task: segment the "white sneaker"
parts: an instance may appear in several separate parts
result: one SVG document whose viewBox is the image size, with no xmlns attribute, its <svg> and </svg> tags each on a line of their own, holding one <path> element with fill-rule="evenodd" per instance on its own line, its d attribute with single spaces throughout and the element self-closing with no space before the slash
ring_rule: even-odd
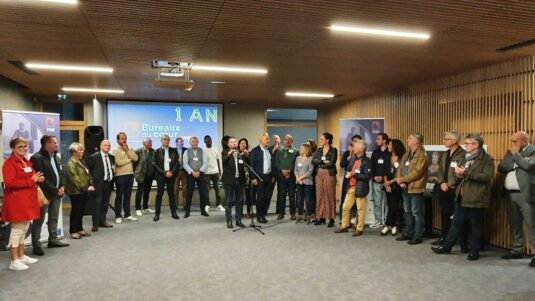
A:
<svg viewBox="0 0 535 301">
<path fill-rule="evenodd" d="M 122 218 L 116 218 L 115 223 L 119 224 L 122 223 Z"/>
<path fill-rule="evenodd" d="M 225 212 L 225 208 L 221 205 L 219 205 L 215 208 L 220 211 Z"/>
<path fill-rule="evenodd" d="M 384 226 L 382 230 L 381 229 L 381 234 L 384 235 L 385 235 L 389 232 L 390 228 L 388 226 Z"/>
<path fill-rule="evenodd" d="M 19 259 L 15 260 L 17 261 L 12 261 L 9 267 L 10 270 L 21 271 L 29 269 L 30 268 Z"/>
<path fill-rule="evenodd" d="M 142 216 L 143 215 L 141 210 L 136 210 L 135 214 L 137 215 L 135 216 Z"/>
<path fill-rule="evenodd" d="M 146 208 L 148 209 L 143 209 L 143 211 L 141 212 L 149 214 L 155 213 L 155 210 L 154 210 L 150 208 Z"/>
<path fill-rule="evenodd" d="M 208 205 L 205 206 L 205 211 L 208 212 L 210 211 L 210 206 Z"/>
<path fill-rule="evenodd" d="M 398 229 L 395 225 L 393 228 L 392 226 L 391 232 L 392 236 L 396 236 L 398 232 Z"/>
<path fill-rule="evenodd" d="M 382 227 L 383 225 L 380 221 L 376 221 L 375 223 L 369 226 L 370 228 L 374 229 Z"/>
<path fill-rule="evenodd" d="M 132 216 L 129 216 L 125 218 L 126 220 L 131 221 L 137 221 L 137 218 L 136 218 Z"/>
<path fill-rule="evenodd" d="M 352 224 L 356 224 L 356 217 L 355 217 L 351 219 L 350 223 Z"/>
<path fill-rule="evenodd" d="M 37 263 L 39 260 L 35 258 L 32 258 L 28 256 L 25 255 L 22 257 L 18 259 L 23 263 L 27 265 L 30 264 Z"/>
</svg>

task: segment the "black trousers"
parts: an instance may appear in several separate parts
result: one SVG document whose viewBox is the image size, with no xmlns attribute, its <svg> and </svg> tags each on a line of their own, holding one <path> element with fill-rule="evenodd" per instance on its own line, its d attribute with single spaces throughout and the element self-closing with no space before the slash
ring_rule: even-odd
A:
<svg viewBox="0 0 535 301">
<path fill-rule="evenodd" d="M 83 231 L 83 217 L 85 209 L 86 204 L 88 200 L 88 193 L 73 195 L 70 196 L 71 204 L 70 220 L 69 233 L 77 233 Z"/>
<path fill-rule="evenodd" d="M 466 228 L 464 224 L 469 223 L 470 227 L 470 234 L 469 252 L 474 255 L 479 255 L 479 251 L 481 246 L 481 239 L 483 222 L 484 208 L 470 208 L 461 206 L 461 202 L 459 200 L 456 204 L 454 219 L 450 230 L 443 246 L 447 248 L 452 248 L 459 240 L 462 245 L 464 239 L 466 239 L 463 234 Z"/>
<path fill-rule="evenodd" d="M 444 192 L 439 188 L 438 197 L 439 203 L 441 207 L 441 234 L 443 239 L 446 239 L 451 227 L 452 222 L 451 217 L 453 214 L 455 206 L 455 194 L 450 191 Z"/>
<path fill-rule="evenodd" d="M 398 227 L 401 231 L 401 227 L 404 213 L 403 206 L 400 206 L 402 201 L 402 191 L 399 187 L 395 187 L 393 191 L 386 193 L 387 199 L 388 212 L 387 213 L 386 226 L 391 227 Z"/>
<path fill-rule="evenodd" d="M 135 197 L 135 209 L 138 210 L 144 209 L 148 209 L 148 203 L 152 185 L 153 180 L 153 176 L 145 176 L 145 178 L 143 182 L 142 183 L 138 183 L 137 189 Z M 143 199 L 143 207 L 141 207 L 141 202 Z"/>
<path fill-rule="evenodd" d="M 255 188 L 257 195 L 256 203 L 257 217 L 265 217 L 267 214 L 269 209 L 269 205 L 271 201 L 271 197 L 273 192 L 274 183 L 272 181 L 272 174 L 266 174 L 262 176 L 263 182 L 257 179 L 257 184 Z"/>
<path fill-rule="evenodd" d="M 252 206 L 254 205 L 256 197 L 256 194 L 254 188 L 255 187 L 250 184 L 249 184 L 245 186 L 245 201 L 247 209 L 247 213 L 251 214 L 252 210 Z"/>
<path fill-rule="evenodd" d="M 195 188 L 195 183 L 199 192 L 200 200 L 200 211 L 205 213 L 205 207 L 207 198 L 206 194 L 206 190 L 205 185 L 206 187 L 205 177 L 202 172 L 199 177 L 195 178 L 190 174 L 187 175 L 187 193 L 185 209 L 186 212 L 190 212 L 192 202 L 193 192 Z"/>
<path fill-rule="evenodd" d="M 95 186 L 96 190 L 94 194 L 95 207 L 93 213 L 92 219 L 93 223 L 93 227 L 97 227 L 104 225 L 106 222 L 106 217 L 110 201 L 110 197 L 112 189 L 112 185 L 113 185 L 112 181 L 103 182 L 102 187 L 96 187 Z"/>
<path fill-rule="evenodd" d="M 168 198 L 170 209 L 172 214 L 176 212 L 177 206 L 175 201 L 174 190 L 175 178 L 174 176 L 170 178 L 165 177 L 161 178 L 157 178 L 157 193 L 155 203 L 155 213 L 159 215 L 161 213 L 161 209 L 163 194 L 165 189 L 167 189 Z"/>
</svg>

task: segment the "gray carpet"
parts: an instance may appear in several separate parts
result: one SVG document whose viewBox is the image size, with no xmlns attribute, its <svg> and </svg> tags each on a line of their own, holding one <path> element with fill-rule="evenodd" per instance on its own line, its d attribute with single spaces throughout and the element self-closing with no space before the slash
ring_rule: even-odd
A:
<svg viewBox="0 0 535 301">
<path fill-rule="evenodd" d="M 117 225 L 112 229 L 102 229 L 90 237 L 79 240 L 64 239 L 72 244 L 69 248 L 45 250 L 46 254 L 26 272 L 8 271 L 9 256 L 7 252 L 0 253 L 0 300 L 252 300 L 511 300 L 535 300 L 535 269 L 527 266 L 528 260 L 506 261 L 499 258 L 503 250 L 492 249 L 484 252 L 479 262 L 469 262 L 456 249 L 453 255 L 435 255 L 430 250 L 429 241 L 417 246 L 410 246 L 391 237 L 380 237 L 376 231 L 366 229 L 364 236 L 355 238 L 348 234 L 334 234 L 332 228 L 286 222 L 277 223 L 272 215 L 263 236 L 250 229 L 234 233 L 226 228 L 224 214 L 213 210 L 210 217 L 202 217 L 195 211 L 189 219 L 172 220 L 165 210 L 159 223 L 154 223 L 151 216 L 144 216 L 138 221 Z M 86 217 L 85 224 L 89 231 L 90 219 Z"/>
</svg>

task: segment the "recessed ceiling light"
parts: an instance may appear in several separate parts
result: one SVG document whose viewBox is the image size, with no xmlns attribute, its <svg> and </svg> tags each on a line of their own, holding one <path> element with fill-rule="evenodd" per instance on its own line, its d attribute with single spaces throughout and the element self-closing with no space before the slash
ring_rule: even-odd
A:
<svg viewBox="0 0 535 301">
<path fill-rule="evenodd" d="M 88 88 L 68 87 L 65 87 L 61 89 L 66 92 L 72 92 L 91 93 L 102 93 L 119 94 L 123 94 L 125 90 L 115 89 L 108 89 Z"/>
<path fill-rule="evenodd" d="M 286 92 L 285 95 L 291 97 L 300 97 L 319 98 L 332 98 L 336 95 L 332 94 L 324 93 L 302 92 Z"/>
<path fill-rule="evenodd" d="M 168 72 L 163 72 L 159 73 L 160 76 L 171 77 L 183 77 L 184 75 L 183 71 L 182 73 Z"/>
<path fill-rule="evenodd" d="M 239 73 L 260 74 L 267 74 L 267 69 L 261 68 L 249 68 L 233 67 L 217 66 L 195 65 L 195 63 L 192 67 L 192 70 L 205 71 L 225 72 L 234 73 Z"/>
<path fill-rule="evenodd" d="M 225 82 L 223 81 L 212 81 L 209 83 L 214 84 L 225 84 Z"/>
<path fill-rule="evenodd" d="M 30 69 L 41 70 L 69 71 L 80 72 L 103 73 L 112 73 L 114 68 L 104 67 L 85 66 L 73 65 L 64 65 L 54 64 L 32 63 L 26 63 L 25 66 Z"/>
<path fill-rule="evenodd" d="M 78 0 L 39 0 L 37 1 L 44 2 L 51 2 L 56 3 L 69 4 L 73 4 L 73 5 L 78 3 Z"/>
<path fill-rule="evenodd" d="M 400 37 L 409 38 L 426 40 L 430 38 L 430 34 L 426 33 L 421 33 L 407 32 L 387 30 L 372 28 L 361 27 L 357 27 L 342 25 L 338 25 L 334 24 L 329 27 L 330 30 L 335 31 L 347 32 L 356 33 L 376 35 Z"/>
</svg>

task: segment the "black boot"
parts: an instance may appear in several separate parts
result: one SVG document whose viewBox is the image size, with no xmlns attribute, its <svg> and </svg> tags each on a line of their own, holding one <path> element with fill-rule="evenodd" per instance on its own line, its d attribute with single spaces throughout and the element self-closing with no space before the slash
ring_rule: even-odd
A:
<svg viewBox="0 0 535 301">
<path fill-rule="evenodd" d="M 334 225 L 334 219 L 330 219 L 329 223 L 328 223 L 327 227 L 333 227 Z"/>
<path fill-rule="evenodd" d="M 172 218 L 178 220 L 179 218 L 179 217 L 176 212 L 177 211 L 173 211 L 172 214 Z"/>
<path fill-rule="evenodd" d="M 236 226 L 240 227 L 241 228 L 245 228 L 246 226 L 240 221 L 242 220 L 237 220 L 236 222 Z"/>
<path fill-rule="evenodd" d="M 190 214 L 189 210 L 188 212 L 187 210 L 184 215 L 184 218 L 189 218 Z"/>
<path fill-rule="evenodd" d="M 160 217 L 160 214 L 159 213 L 155 213 L 155 215 L 153 219 L 154 223 L 155 222 L 159 221 Z"/>
<path fill-rule="evenodd" d="M 233 228 L 232 222 L 233 221 L 229 220 L 227 222 L 227 228 L 229 228 L 229 229 Z"/>
</svg>

